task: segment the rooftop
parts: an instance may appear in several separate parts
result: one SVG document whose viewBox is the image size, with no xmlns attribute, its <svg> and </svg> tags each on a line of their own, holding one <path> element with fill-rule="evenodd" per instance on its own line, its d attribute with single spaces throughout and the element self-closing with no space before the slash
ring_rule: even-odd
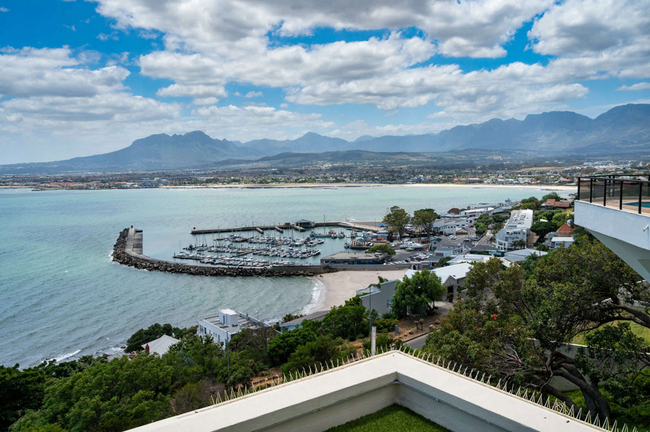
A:
<svg viewBox="0 0 650 432">
<path fill-rule="evenodd" d="M 576 432 L 604 430 L 580 419 L 562 403 L 546 401 L 536 392 L 492 381 L 474 370 L 455 364 L 451 366 L 422 353 L 416 356 L 400 351 L 390 351 L 367 358 L 351 357 L 343 364 L 322 365 L 315 371 L 300 373 L 279 379 L 274 387 L 263 389 L 253 388 L 218 397 L 216 405 L 153 423 L 134 429 L 141 432 L 238 430 L 243 431 L 263 430 L 292 431 L 323 431 L 379 411 L 389 406 L 397 404 L 407 408 L 435 423 L 453 431 L 557 431 Z"/>
<path fill-rule="evenodd" d="M 203 318 L 202 321 L 205 321 L 228 332 L 237 332 L 243 329 L 251 328 L 252 329 L 259 328 L 260 326 L 265 324 L 253 318 L 249 317 L 244 314 L 235 312 L 231 310 L 227 309 L 231 313 L 238 314 L 237 326 L 229 326 L 221 323 L 219 315 Z M 221 311 L 226 311 L 222 309 Z"/>
</svg>

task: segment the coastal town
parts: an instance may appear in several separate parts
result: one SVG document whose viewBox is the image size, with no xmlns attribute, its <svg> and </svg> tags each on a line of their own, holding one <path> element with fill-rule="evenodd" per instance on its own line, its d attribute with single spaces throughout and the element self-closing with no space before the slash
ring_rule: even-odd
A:
<svg viewBox="0 0 650 432">
<path fill-rule="evenodd" d="M 0 432 L 650 432 L 650 0 L 417 0 L 413 1 L 195 0 L 0 0 Z"/>
<path fill-rule="evenodd" d="M 113 259 L 123 264 L 156 271 L 193 274 L 251 276 L 306 275 L 328 278 L 328 273 L 338 272 L 365 276 L 324 288 L 323 297 L 335 288 L 339 303 L 319 301 L 312 308 L 327 306 L 320 310 L 310 310 L 309 315 L 291 315 L 276 327 L 279 332 L 298 329 L 304 320 L 320 320 L 333 308 L 343 306 L 343 302 L 358 295 L 360 303 L 369 311 L 374 310 L 381 316 L 392 313 L 391 305 L 398 282 L 424 270 L 429 271 L 438 278 L 445 292 L 439 299 L 451 306 L 461 298 L 467 275 L 476 263 L 486 263 L 495 257 L 506 268 L 529 259 L 543 257 L 557 248 L 565 248 L 573 243 L 576 230 L 572 227 L 574 194 L 559 195 L 553 191 L 540 199 L 533 197 L 519 201 L 508 200 L 498 203 L 479 203 L 464 209 L 452 208 L 440 215 L 431 209 L 416 210 L 412 216 L 397 206 L 392 207 L 381 223 L 352 221 L 319 223 L 304 219 L 283 225 L 210 229 L 196 229 L 191 232 L 197 239 L 212 235 L 213 246 L 202 243 L 191 244 L 172 258 L 177 262 L 191 261 L 195 264 L 164 264 L 143 255 L 143 232 L 133 228 L 127 231 L 126 241 L 118 240 Z M 213 341 L 226 343 L 241 330 L 272 326 L 246 314 L 233 311 L 225 305 L 216 316 L 199 319 L 197 335 L 213 337 Z M 304 264 L 303 259 L 320 255 L 319 245 L 334 239 L 343 241 L 345 250 L 322 258 L 317 262 Z M 160 347 L 162 342 L 177 343 L 163 334 L 161 338 L 144 343 L 161 355 L 167 351 Z M 370 282 L 383 275 L 398 275 L 402 277 L 375 284 Z M 256 256 L 281 257 L 275 261 L 260 259 Z M 296 232 L 304 237 L 293 237 Z M 361 286 L 364 279 L 369 285 Z"/>
<path fill-rule="evenodd" d="M 143 172 L 96 173 L 36 174 L 0 174 L 0 188 L 29 188 L 34 191 L 51 190 L 78 190 L 141 189 L 177 187 L 293 187 L 345 186 L 437 184 L 553 186 L 562 185 L 575 185 L 576 177 L 581 175 L 604 174 L 615 172 L 632 172 L 650 165 L 648 160 L 631 160 L 627 159 L 605 159 L 576 163 L 570 161 L 553 160 L 513 164 L 495 164 L 489 161 L 477 161 L 467 168 L 447 168 L 443 165 L 432 165 L 428 166 L 412 165 L 394 166 L 382 164 L 332 166 L 328 165 L 248 169 L 236 167 L 217 170 L 176 170 Z"/>
</svg>

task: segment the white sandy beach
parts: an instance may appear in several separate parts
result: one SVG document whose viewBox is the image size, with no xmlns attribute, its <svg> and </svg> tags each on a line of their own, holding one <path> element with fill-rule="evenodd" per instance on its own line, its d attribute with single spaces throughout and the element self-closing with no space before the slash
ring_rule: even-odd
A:
<svg viewBox="0 0 650 432">
<path fill-rule="evenodd" d="M 576 186 L 554 185 L 526 185 L 522 184 L 518 185 L 510 184 L 506 185 L 492 184 L 458 184 L 454 183 L 418 184 L 392 184 L 370 183 L 312 183 L 308 184 L 304 183 L 280 183 L 276 184 L 226 184 L 194 185 L 184 185 L 162 186 L 161 189 L 206 189 L 241 188 L 259 189 L 288 188 L 333 188 L 356 187 L 420 187 L 424 188 L 431 187 L 447 187 L 470 188 L 540 188 L 546 190 L 576 190 Z"/>
<path fill-rule="evenodd" d="M 330 309 L 334 306 L 344 305 L 345 301 L 355 296 L 358 289 L 365 288 L 371 284 L 378 282 L 378 277 L 380 276 L 389 280 L 400 279 L 406 273 L 406 269 L 399 270 L 373 271 L 343 271 L 325 274 L 314 277 L 316 284 L 314 297 L 304 310 L 304 313 L 309 313 L 320 310 Z"/>
</svg>

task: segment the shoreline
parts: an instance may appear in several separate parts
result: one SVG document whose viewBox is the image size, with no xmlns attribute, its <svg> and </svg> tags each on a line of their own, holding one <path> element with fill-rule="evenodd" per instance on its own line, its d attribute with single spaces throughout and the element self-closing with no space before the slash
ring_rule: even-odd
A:
<svg viewBox="0 0 650 432">
<path fill-rule="evenodd" d="M 558 190 L 576 190 L 577 186 L 557 185 L 506 185 L 484 184 L 458 184 L 454 183 L 410 184 L 359 183 L 326 183 L 312 184 L 290 183 L 282 183 L 278 184 L 269 184 L 263 185 L 259 184 L 213 185 L 164 186 L 158 189 L 272 189 L 295 188 L 328 188 L 351 187 L 419 187 L 421 188 L 434 187 L 484 188 L 528 188 Z"/>
</svg>

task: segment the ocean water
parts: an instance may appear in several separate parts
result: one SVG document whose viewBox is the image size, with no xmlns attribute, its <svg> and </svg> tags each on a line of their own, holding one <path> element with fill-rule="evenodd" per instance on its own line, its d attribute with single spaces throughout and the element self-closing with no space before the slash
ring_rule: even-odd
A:
<svg viewBox="0 0 650 432">
<path fill-rule="evenodd" d="M 189 233 L 191 229 L 293 221 L 303 218 L 314 220 L 380 220 L 391 205 L 398 205 L 409 211 L 427 207 L 443 212 L 452 207 L 462 207 L 480 202 L 491 202 L 545 195 L 551 188 L 464 188 L 449 186 L 388 186 L 374 187 L 243 189 L 172 189 L 32 192 L 27 190 L 0 190 L 0 335 L 0 364 L 30 366 L 47 359 L 66 359 L 83 355 L 115 352 L 134 331 L 157 322 L 183 326 L 194 325 L 199 318 L 216 313 L 218 308 L 228 307 L 269 321 L 307 309 L 315 294 L 315 282 L 308 278 L 222 278 L 167 274 L 132 269 L 111 262 L 110 253 L 120 230 L 131 225 L 144 230 L 144 253 L 153 257 L 170 260 L 172 254 L 195 240 Z"/>
</svg>

